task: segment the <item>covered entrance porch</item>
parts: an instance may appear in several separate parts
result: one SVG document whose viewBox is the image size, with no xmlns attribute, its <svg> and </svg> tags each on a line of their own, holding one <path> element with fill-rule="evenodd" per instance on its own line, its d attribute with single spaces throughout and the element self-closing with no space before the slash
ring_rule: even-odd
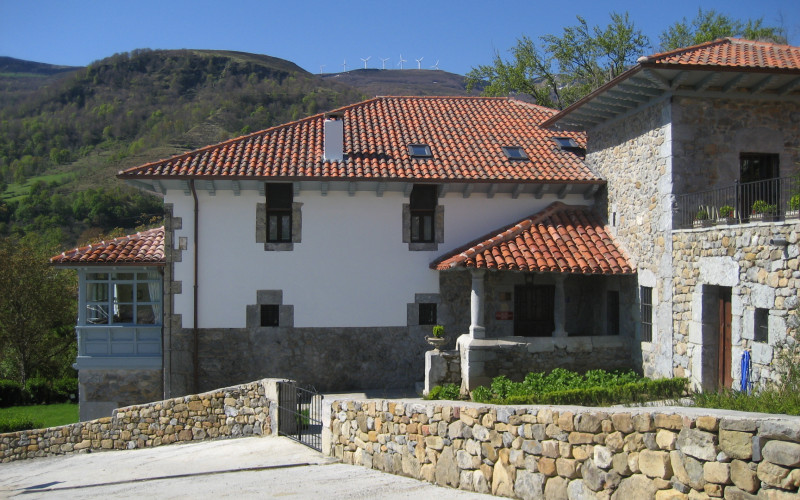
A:
<svg viewBox="0 0 800 500">
<path fill-rule="evenodd" d="M 594 213 L 585 207 L 574 207 L 556 203 L 544 211 L 485 238 L 481 242 L 445 255 L 431 266 L 440 271 L 440 286 L 443 297 L 463 297 L 469 291 L 469 323 L 456 343 L 462 391 L 470 391 L 500 374 L 519 381 L 526 373 L 561 367 L 583 371 L 594 368 L 614 369 L 632 366 L 630 347 L 635 329 L 636 285 L 633 268 Z M 454 314 L 466 316 L 467 311 L 454 310 Z"/>
</svg>

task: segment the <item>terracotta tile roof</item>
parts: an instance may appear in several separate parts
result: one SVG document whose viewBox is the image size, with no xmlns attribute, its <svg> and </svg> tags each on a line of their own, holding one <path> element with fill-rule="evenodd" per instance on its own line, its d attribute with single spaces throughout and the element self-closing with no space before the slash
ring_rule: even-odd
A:
<svg viewBox="0 0 800 500">
<path fill-rule="evenodd" d="M 586 207 L 570 206 L 557 202 L 540 212 L 468 244 L 442 257 L 431 264 L 431 269 L 446 270 L 456 267 L 477 268 L 499 270 L 528 271 L 586 274 L 632 274 L 635 270 L 598 217 Z"/>
<path fill-rule="evenodd" d="M 164 239 L 164 226 L 148 230 L 96 244 L 73 249 L 51 258 L 50 262 L 57 265 L 73 265 L 77 264 L 96 265 L 161 265 L 165 264 Z"/>
<path fill-rule="evenodd" d="M 657 65 L 721 66 L 744 68 L 800 69 L 800 47 L 732 38 L 725 38 L 689 47 L 653 55 L 639 60 L 640 64 L 653 63 Z"/>
<path fill-rule="evenodd" d="M 578 132 L 554 133 L 537 125 L 554 114 L 555 110 L 507 98 L 467 97 L 379 97 L 332 111 L 344 115 L 344 149 L 346 161 L 323 161 L 323 113 L 167 159 L 125 170 L 117 176 L 124 179 L 168 178 L 247 179 L 255 178 L 385 180 L 524 181 L 601 182 L 600 178 L 586 167 L 580 155 L 559 149 L 550 138 L 557 135 L 573 137 L 580 146 L 585 147 L 585 134 Z M 502 151 L 502 146 L 522 146 L 529 157 L 529 161 L 509 160 Z M 433 158 L 412 158 L 407 150 L 409 144 L 428 144 Z"/>
</svg>

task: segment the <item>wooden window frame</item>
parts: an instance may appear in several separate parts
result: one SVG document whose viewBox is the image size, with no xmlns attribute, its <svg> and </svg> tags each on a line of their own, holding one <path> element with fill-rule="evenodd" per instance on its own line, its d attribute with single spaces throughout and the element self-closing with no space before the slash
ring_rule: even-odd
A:
<svg viewBox="0 0 800 500">
<path fill-rule="evenodd" d="M 268 183 L 266 186 L 266 243 L 290 243 L 293 241 L 292 236 L 292 219 L 293 187 L 291 183 Z"/>
</svg>

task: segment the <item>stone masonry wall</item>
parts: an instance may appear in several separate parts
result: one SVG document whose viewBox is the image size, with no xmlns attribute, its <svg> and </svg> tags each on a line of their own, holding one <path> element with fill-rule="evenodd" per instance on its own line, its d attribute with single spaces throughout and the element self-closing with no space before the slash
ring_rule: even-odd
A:
<svg viewBox="0 0 800 500">
<path fill-rule="evenodd" d="M 636 342 L 632 354 L 636 363 L 640 363 L 646 376 L 670 376 L 672 366 L 671 315 L 672 240 L 667 236 L 672 226 L 672 105 L 665 99 L 622 119 L 605 124 L 589 131 L 586 160 L 587 166 L 607 180 L 606 188 L 598 194 L 597 202 L 598 212 L 606 216 L 606 220 L 614 236 L 624 247 L 637 269 L 638 286 L 650 286 L 653 290 L 653 342 Z M 642 339 L 637 326 L 636 339 Z"/>
<path fill-rule="evenodd" d="M 194 441 L 249 436 L 269 435 L 273 433 L 277 410 L 277 380 L 266 379 L 234 387 L 229 387 L 205 393 L 116 409 L 112 416 L 63 426 L 0 434 L 0 461 L 4 462 L 51 455 L 59 455 L 94 450 L 130 449 L 160 446 L 178 442 Z"/>
<path fill-rule="evenodd" d="M 332 403 L 329 434 L 323 437 L 323 450 L 349 463 L 465 490 L 523 499 L 707 499 L 715 496 L 730 499 L 797 499 L 800 471 L 800 417 L 792 417 L 686 408 L 632 409 L 603 409 L 574 407 L 484 406 L 469 403 L 441 401 L 420 403 L 373 400 L 369 401 L 337 401 Z"/>
<path fill-rule="evenodd" d="M 739 387 L 740 376 L 740 360 L 744 349 L 751 349 L 751 381 L 757 386 L 776 378 L 773 364 L 778 346 L 786 337 L 787 329 L 798 327 L 798 317 L 791 311 L 798 306 L 798 289 L 800 285 L 800 251 L 797 246 L 800 235 L 800 223 L 796 219 L 783 222 L 718 226 L 705 229 L 677 231 L 672 234 L 675 272 L 674 285 L 674 376 L 688 377 L 699 385 L 702 377 L 698 371 L 703 369 L 701 350 L 705 348 L 702 335 L 702 294 L 704 285 L 731 286 L 732 304 L 732 362 L 734 387 Z M 756 308 L 769 309 L 768 342 L 754 341 L 754 317 Z M 787 247 L 770 244 L 770 239 L 783 238 L 789 243 Z"/>
</svg>

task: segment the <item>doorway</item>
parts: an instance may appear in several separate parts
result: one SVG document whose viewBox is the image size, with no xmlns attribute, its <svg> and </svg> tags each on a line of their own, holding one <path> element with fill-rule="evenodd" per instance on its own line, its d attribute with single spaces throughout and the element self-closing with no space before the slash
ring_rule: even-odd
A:
<svg viewBox="0 0 800 500">
<path fill-rule="evenodd" d="M 554 303 L 555 285 L 516 285 L 515 289 L 514 336 L 539 337 L 550 337 L 555 329 L 554 314 Z"/>
<path fill-rule="evenodd" d="M 702 289 L 702 330 L 703 334 L 702 359 L 703 370 L 702 379 L 703 390 L 714 390 L 732 387 L 732 328 L 731 287 L 704 285 Z"/>
</svg>

